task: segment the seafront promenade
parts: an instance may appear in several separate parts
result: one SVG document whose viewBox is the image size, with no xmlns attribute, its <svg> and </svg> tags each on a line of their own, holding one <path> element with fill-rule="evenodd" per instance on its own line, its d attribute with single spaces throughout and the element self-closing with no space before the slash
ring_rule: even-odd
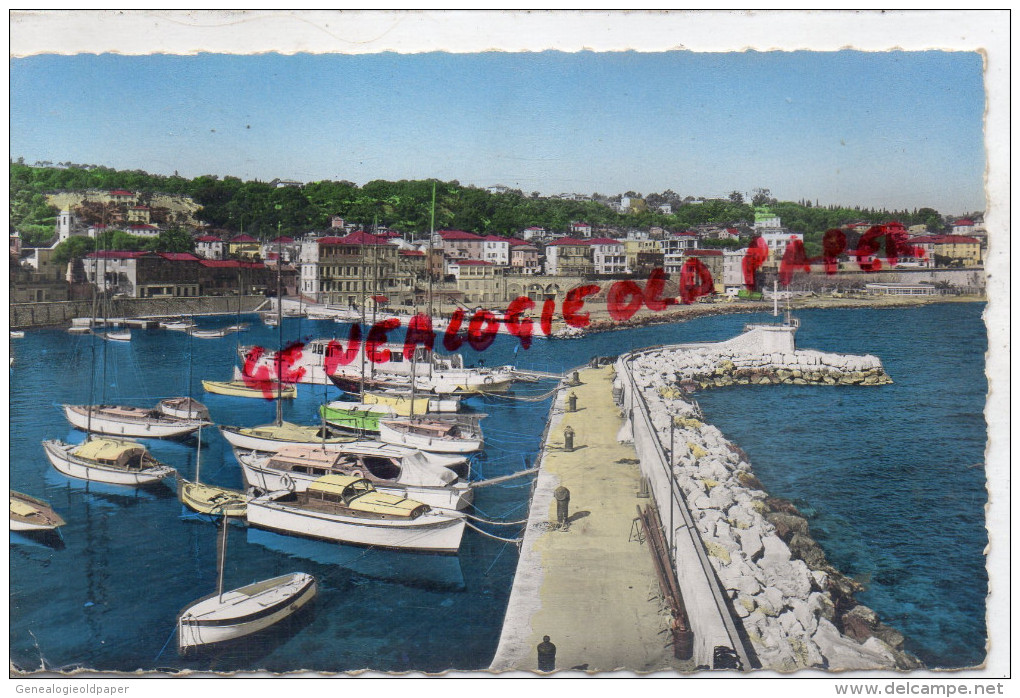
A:
<svg viewBox="0 0 1020 698">
<path fill-rule="evenodd" d="M 579 371 L 580 385 L 561 388 L 553 405 L 521 555 L 498 649 L 490 668 L 494 670 L 537 670 L 537 646 L 547 634 L 556 648 L 556 670 L 608 671 L 622 667 L 633 671 L 692 670 L 695 663 L 674 659 L 669 631 L 670 615 L 661 597 L 649 547 L 631 535 L 637 507 L 650 501 L 638 497 L 640 475 L 634 447 L 616 441 L 623 420 L 612 398 L 612 367 Z M 568 529 L 556 527 L 557 505 L 552 492 L 561 485 L 570 491 Z M 565 450 L 564 431 L 573 429 L 573 451 Z M 577 412 L 565 412 L 570 394 L 577 397 Z"/>
</svg>

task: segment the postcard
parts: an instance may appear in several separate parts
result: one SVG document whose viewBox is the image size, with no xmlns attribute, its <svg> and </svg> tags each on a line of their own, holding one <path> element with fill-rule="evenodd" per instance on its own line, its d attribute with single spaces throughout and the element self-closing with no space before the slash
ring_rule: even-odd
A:
<svg viewBox="0 0 1020 698">
<path fill-rule="evenodd" d="M 49 678 L 308 675 L 807 677 L 909 691 L 906 682 L 950 677 L 987 682 L 1008 676 L 1008 404 L 1008 225 L 1003 41 L 993 29 L 1004 13 L 28 11 L 13 13 L 10 73 L 10 675 L 27 687 Z"/>
</svg>

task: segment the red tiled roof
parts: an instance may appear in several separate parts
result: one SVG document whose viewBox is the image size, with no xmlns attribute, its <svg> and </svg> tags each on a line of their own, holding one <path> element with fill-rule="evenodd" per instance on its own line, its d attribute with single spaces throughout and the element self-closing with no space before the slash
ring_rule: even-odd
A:
<svg viewBox="0 0 1020 698">
<path fill-rule="evenodd" d="M 258 242 L 256 239 L 249 235 L 245 234 L 241 234 L 234 237 L 229 240 L 229 242 L 234 243 L 239 243 Z"/>
<path fill-rule="evenodd" d="M 541 227 L 537 226 L 531 226 L 526 229 L 527 230 L 532 231 L 536 231 L 545 230 Z"/>
<path fill-rule="evenodd" d="M 507 238 L 507 240 L 511 246 L 515 246 L 531 244 L 529 242 L 521 239 L 510 237 L 512 238 Z"/>
<path fill-rule="evenodd" d="M 148 206 L 142 205 L 138 205 L 136 206 L 132 206 L 130 210 L 148 210 L 149 208 Z"/>
<path fill-rule="evenodd" d="M 213 235 L 205 235 L 195 238 L 195 242 L 223 242 L 221 238 Z"/>
<path fill-rule="evenodd" d="M 685 256 L 722 256 L 723 252 L 721 250 L 713 249 L 690 249 L 685 251 Z"/>
<path fill-rule="evenodd" d="M 150 253 L 143 251 L 104 250 L 91 252 L 87 256 L 88 258 L 109 259 L 131 259 L 141 257 Z"/>
<path fill-rule="evenodd" d="M 148 224 L 137 224 L 128 226 L 128 230 L 155 230 L 159 228 L 154 225 Z"/>
<path fill-rule="evenodd" d="M 696 233 L 689 231 L 685 232 L 677 232 L 671 233 L 675 237 L 697 237 Z"/>
<path fill-rule="evenodd" d="M 271 243 L 277 243 L 284 244 L 293 243 L 294 239 L 288 236 L 281 236 L 272 240 Z"/>
<path fill-rule="evenodd" d="M 462 260 L 452 261 L 450 263 L 451 265 L 455 264 L 463 266 L 477 266 L 481 265 L 490 266 L 493 264 L 491 262 L 479 260 L 467 259 Z"/>
<path fill-rule="evenodd" d="M 198 261 L 198 257 L 190 253 L 182 253 L 164 252 L 159 254 L 159 256 L 170 261 Z"/>
<path fill-rule="evenodd" d="M 417 257 L 419 256 L 424 257 L 425 253 L 421 251 L 413 250 L 400 250 L 398 254 L 402 256 L 413 256 Z"/>
<path fill-rule="evenodd" d="M 623 243 L 619 240 L 608 238 L 597 238 L 586 241 L 588 245 L 614 245 L 623 246 Z"/>
<path fill-rule="evenodd" d="M 443 230 L 438 233 L 443 240 L 481 240 L 484 239 L 480 236 L 469 232 L 457 230 Z"/>
<path fill-rule="evenodd" d="M 112 190 L 108 193 L 111 195 L 124 195 L 133 196 L 133 192 L 121 189 L 116 190 Z"/>
<path fill-rule="evenodd" d="M 930 236 L 923 236 L 911 238 L 906 241 L 909 243 L 914 243 L 921 244 L 925 243 L 934 244 L 981 244 L 978 239 L 966 236 L 950 235 L 932 235 Z"/>
<path fill-rule="evenodd" d="M 570 245 L 577 246 L 585 246 L 589 244 L 589 242 L 585 240 L 580 240 L 567 237 L 564 237 L 548 243 L 547 247 L 552 246 L 566 246 Z"/>
<path fill-rule="evenodd" d="M 952 224 L 955 226 L 974 226 L 974 221 L 970 219 L 958 219 Z"/>
<path fill-rule="evenodd" d="M 571 227 L 592 227 L 589 223 L 581 221 L 576 221 L 578 222 L 571 222 Z"/>
<path fill-rule="evenodd" d="M 509 244 L 509 239 L 505 237 L 497 235 L 487 235 L 482 239 L 486 241 L 497 242 L 508 242 Z"/>
<path fill-rule="evenodd" d="M 202 266 L 214 268 L 263 268 L 266 266 L 262 263 L 244 262 L 236 260 L 219 260 L 197 259 Z"/>
<path fill-rule="evenodd" d="M 735 234 L 739 234 L 739 230 L 736 228 L 731 228 L 726 228 L 726 232 Z"/>
</svg>

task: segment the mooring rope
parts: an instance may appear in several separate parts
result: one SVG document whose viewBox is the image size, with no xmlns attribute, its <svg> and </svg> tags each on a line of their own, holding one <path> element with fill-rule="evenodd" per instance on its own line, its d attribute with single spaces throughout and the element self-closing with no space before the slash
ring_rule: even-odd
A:
<svg viewBox="0 0 1020 698">
<path fill-rule="evenodd" d="M 500 521 L 487 519 L 482 517 L 466 513 L 462 513 L 466 518 L 483 523 L 495 525 L 521 525 L 527 523 L 527 519 L 516 521 Z"/>
<path fill-rule="evenodd" d="M 544 400 L 551 396 L 559 390 L 558 386 L 546 392 L 533 396 L 519 396 L 502 393 L 492 392 L 488 392 L 483 390 L 479 390 L 479 394 L 488 397 L 514 401 L 533 402 L 539 402 Z"/>
<path fill-rule="evenodd" d="M 540 468 L 531 468 L 511 474 L 485 480 L 470 482 L 469 486 L 473 488 L 478 488 L 490 486 L 496 484 L 528 475 L 537 473 Z"/>
<path fill-rule="evenodd" d="M 507 543 L 519 544 L 524 538 L 506 538 L 494 535 L 483 530 L 474 525 L 469 521 L 465 520 L 465 525 L 471 528 L 484 536 Z"/>
<path fill-rule="evenodd" d="M 171 631 L 171 632 L 163 646 L 159 652 L 155 657 L 153 661 L 158 661 L 161 656 L 173 638 L 178 629 L 176 623 Z"/>
</svg>

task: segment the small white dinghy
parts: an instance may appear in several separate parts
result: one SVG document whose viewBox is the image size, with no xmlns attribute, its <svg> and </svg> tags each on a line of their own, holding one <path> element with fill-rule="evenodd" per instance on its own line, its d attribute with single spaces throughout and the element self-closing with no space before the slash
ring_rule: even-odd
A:
<svg viewBox="0 0 1020 698">
<path fill-rule="evenodd" d="M 291 616 L 311 601 L 317 595 L 317 583 L 315 578 L 307 573 L 295 572 L 243 586 L 227 592 L 223 592 L 223 576 L 229 517 L 224 516 L 219 554 L 219 572 L 217 592 L 192 603 L 180 612 L 177 623 L 178 651 L 181 655 L 212 645 L 238 639 L 259 632 Z"/>
<path fill-rule="evenodd" d="M 189 397 L 175 397 L 161 400 L 158 404 L 156 408 L 159 412 L 165 415 L 182 419 L 191 420 L 199 420 L 206 421 L 210 420 L 210 414 L 208 408 L 198 401 Z"/>
<path fill-rule="evenodd" d="M 113 330 L 103 333 L 95 333 L 101 338 L 108 341 L 125 342 L 131 342 L 131 332 L 128 328 L 123 330 Z"/>
</svg>

